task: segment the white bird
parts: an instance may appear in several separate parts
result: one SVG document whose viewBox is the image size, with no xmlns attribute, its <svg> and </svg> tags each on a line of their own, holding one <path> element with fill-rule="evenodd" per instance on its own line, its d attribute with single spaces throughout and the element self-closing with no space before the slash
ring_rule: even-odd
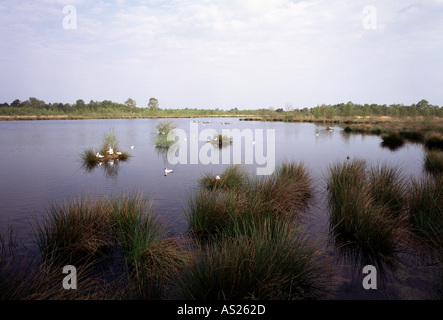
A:
<svg viewBox="0 0 443 320">
<path fill-rule="evenodd" d="M 318 132 L 317 134 L 316 132 L 316 136 L 319 136 Z"/>
<path fill-rule="evenodd" d="M 173 172 L 173 169 L 169 169 L 165 168 L 165 176 L 168 174 Z"/>
<path fill-rule="evenodd" d="M 96 155 L 97 158 L 104 158 L 104 156 L 99 154 L 98 152 Z"/>
<path fill-rule="evenodd" d="M 117 155 L 121 155 L 123 153 L 121 152 L 116 152 Z"/>
<path fill-rule="evenodd" d="M 111 155 L 115 152 L 112 150 L 114 149 L 110 148 L 109 149 L 107 152 Z"/>
<path fill-rule="evenodd" d="M 132 144 L 131 149 L 134 149 L 134 145 L 133 146 Z"/>
<path fill-rule="evenodd" d="M 217 174 L 215 178 L 216 180 L 220 180 L 220 176 Z"/>
</svg>

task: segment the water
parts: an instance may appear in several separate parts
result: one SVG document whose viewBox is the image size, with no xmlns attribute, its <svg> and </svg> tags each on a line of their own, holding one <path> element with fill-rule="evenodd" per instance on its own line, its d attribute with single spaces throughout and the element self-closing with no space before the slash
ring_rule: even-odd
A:
<svg viewBox="0 0 443 320">
<path fill-rule="evenodd" d="M 294 123 L 241 121 L 237 118 L 207 118 L 194 123 L 192 119 L 174 119 L 175 124 L 186 133 L 187 140 L 182 142 L 188 149 L 187 164 L 170 165 L 165 153 L 157 152 L 154 144 L 158 119 L 134 119 L 23 121 L 0 122 L 0 230 L 3 234 L 11 225 L 25 246 L 32 248 L 34 244 L 30 226 L 35 218 L 46 214 L 49 204 L 84 195 L 115 195 L 138 191 L 150 196 L 157 211 L 167 216 L 171 223 L 172 233 L 182 235 L 188 230 L 183 208 L 186 204 L 186 194 L 192 191 L 201 175 L 206 172 L 221 173 L 226 164 L 190 164 L 191 144 L 197 145 L 199 151 L 207 145 L 206 141 L 193 141 L 191 126 L 197 127 L 199 133 L 205 129 L 212 128 L 221 133 L 222 129 L 249 129 L 257 135 L 256 129 L 262 129 L 264 133 L 275 130 L 275 162 L 286 160 L 303 161 L 310 171 L 316 183 L 315 201 L 309 210 L 305 221 L 308 232 L 315 238 L 327 238 L 328 228 L 327 211 L 324 205 L 325 195 L 324 179 L 328 166 L 337 161 L 345 161 L 347 157 L 366 159 L 369 164 L 385 163 L 402 166 L 405 174 L 413 177 L 421 175 L 423 170 L 423 146 L 410 143 L 395 151 L 380 147 L 381 137 L 345 133 L 339 125 L 328 131 L 325 125 L 306 123 Z M 336 287 L 330 299 L 390 299 L 405 299 L 412 298 L 427 299 L 433 297 L 433 282 L 424 277 L 430 269 L 413 254 L 405 253 L 400 265 L 386 276 L 390 279 L 381 283 L 378 290 L 366 290 L 362 288 L 362 266 L 360 262 L 342 256 L 331 246 L 325 245 L 325 250 L 340 267 L 337 272 L 343 279 Z M 126 151 L 132 155 L 129 161 L 118 163 L 107 169 L 103 166 L 88 171 L 82 165 L 80 156 L 85 148 L 98 149 L 105 134 L 112 132 L 116 135 L 121 150 Z M 245 141 L 234 141 L 229 151 L 241 144 L 243 162 L 249 149 Z M 252 164 L 244 166 L 253 176 L 260 165 Z M 164 167 L 174 168 L 174 174 L 164 175 Z"/>
</svg>

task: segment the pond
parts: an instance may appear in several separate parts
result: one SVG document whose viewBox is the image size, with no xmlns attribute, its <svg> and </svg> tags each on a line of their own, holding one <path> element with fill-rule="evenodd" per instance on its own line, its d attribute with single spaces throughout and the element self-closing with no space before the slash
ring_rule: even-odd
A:
<svg viewBox="0 0 443 320">
<path fill-rule="evenodd" d="M 60 120 L 38 121 L 9 121 L 0 123 L 0 203 L 0 230 L 3 234 L 12 226 L 24 246 L 33 249 L 34 241 L 30 225 L 37 216 L 45 215 L 50 204 L 68 198 L 76 198 L 83 195 L 115 195 L 137 191 L 150 196 L 157 212 L 167 216 L 174 234 L 179 237 L 188 231 L 184 210 L 187 194 L 197 187 L 197 180 L 206 172 L 218 174 L 237 157 L 252 176 L 265 167 L 272 170 L 273 165 L 285 160 L 303 161 L 315 181 L 315 192 L 313 204 L 308 208 L 304 222 L 308 233 L 315 238 L 325 238 L 324 251 L 332 258 L 341 279 L 328 299 L 435 299 L 436 280 L 432 278 L 433 265 L 418 253 L 404 252 L 394 269 L 379 275 L 379 284 L 377 290 L 367 290 L 363 288 L 362 262 L 341 254 L 327 241 L 329 228 L 328 213 L 325 203 L 326 196 L 325 179 L 328 166 L 334 163 L 356 158 L 364 159 L 370 164 L 385 163 L 401 167 L 406 175 L 413 177 L 423 174 L 423 145 L 408 143 L 395 151 L 381 147 L 381 137 L 346 133 L 340 125 L 329 128 L 326 124 L 242 121 L 238 118 L 201 118 L 196 119 L 173 119 L 182 133 L 179 150 L 169 154 L 157 150 L 154 143 L 157 133 L 156 126 L 161 119 Z M 87 148 L 99 149 L 104 135 L 112 131 L 118 139 L 120 148 L 133 156 L 128 161 L 115 163 L 111 166 L 99 166 L 91 170 L 86 169 L 81 163 L 81 153 Z M 220 133 L 224 130 L 244 133 L 244 139 L 233 139 L 232 145 L 221 149 L 208 147 L 206 132 L 207 128 Z M 173 169 L 173 173 L 164 176 L 164 168 Z M 254 148 L 250 144 L 250 138 L 254 140 Z"/>
</svg>

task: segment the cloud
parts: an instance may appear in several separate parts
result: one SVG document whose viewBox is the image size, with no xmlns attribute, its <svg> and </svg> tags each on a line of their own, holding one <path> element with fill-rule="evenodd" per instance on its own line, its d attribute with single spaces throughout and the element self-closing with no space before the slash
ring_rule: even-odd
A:
<svg viewBox="0 0 443 320">
<path fill-rule="evenodd" d="M 442 80 L 441 39 L 443 2 L 435 0 L 414 1 L 410 0 L 370 1 L 377 11 L 377 29 L 365 30 L 362 25 L 368 1 L 334 0 L 310 0 L 302 1 L 280 0 L 205 0 L 85 1 L 70 1 L 77 7 L 77 30 L 65 30 L 62 26 L 64 0 L 46 0 L 29 3 L 24 1 L 4 2 L 0 4 L 0 36 L 5 45 L 0 49 L 2 66 L 6 66 L 10 75 L 0 75 L 0 86 L 5 89 L 5 101 L 33 96 L 48 100 L 107 99 L 122 102 L 131 97 L 145 105 L 151 96 L 157 97 L 163 107 L 213 107 L 230 108 L 238 106 L 251 107 L 283 106 L 290 101 L 295 107 L 311 106 L 321 103 L 347 102 L 414 103 L 424 98 L 435 104 L 443 104 L 437 94 L 435 82 Z M 9 85 L 18 79 L 25 85 L 21 87 Z M 423 81 L 418 85 L 413 78 Z M 434 79 L 430 84 L 425 79 Z"/>
</svg>

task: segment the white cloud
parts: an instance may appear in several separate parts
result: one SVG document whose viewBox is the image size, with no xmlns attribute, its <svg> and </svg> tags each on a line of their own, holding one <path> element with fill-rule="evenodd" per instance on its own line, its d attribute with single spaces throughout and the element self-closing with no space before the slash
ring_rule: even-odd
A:
<svg viewBox="0 0 443 320">
<path fill-rule="evenodd" d="M 424 0 L 419 3 L 413 0 L 375 1 L 370 2 L 377 10 L 377 30 L 366 30 L 362 27 L 363 9 L 369 2 L 350 0 L 310 0 L 302 1 L 280 0 L 178 0 L 116 1 L 112 4 L 101 1 L 74 1 L 78 12 L 77 30 L 64 30 L 62 26 L 64 1 L 47 0 L 32 4 L 19 1 L 0 4 L 0 37 L 2 44 L 0 63 L 8 66 L 8 70 L 18 69 L 28 89 L 8 85 L 10 77 L 0 76 L 0 85 L 8 91 L 2 95 L 7 102 L 18 97 L 26 99 L 37 81 L 42 99 L 71 101 L 76 98 L 124 101 L 130 96 L 144 106 L 152 95 L 158 97 L 163 107 L 233 107 L 238 106 L 253 107 L 284 106 L 288 101 L 297 107 L 311 106 L 321 103 L 347 102 L 413 103 L 424 98 L 435 104 L 443 104 L 436 92 L 435 81 L 442 80 L 443 68 L 441 59 L 442 1 Z M 433 83 L 412 84 L 414 76 L 423 79 L 434 79 Z M 64 78 L 59 66 L 64 68 L 70 76 Z M 51 90 L 57 78 L 58 93 Z"/>
</svg>

